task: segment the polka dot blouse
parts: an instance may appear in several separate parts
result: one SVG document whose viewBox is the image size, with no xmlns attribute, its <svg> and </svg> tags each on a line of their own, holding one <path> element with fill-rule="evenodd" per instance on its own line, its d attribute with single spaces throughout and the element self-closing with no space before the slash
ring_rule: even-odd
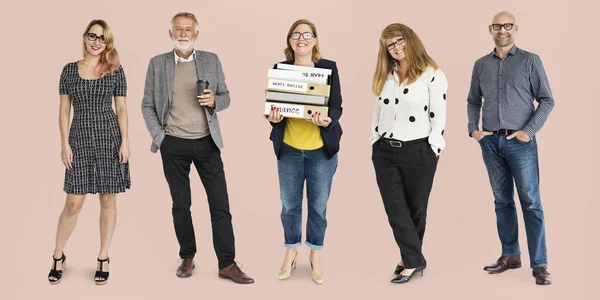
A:
<svg viewBox="0 0 600 300">
<path fill-rule="evenodd" d="M 396 72 L 390 73 L 380 95 L 376 101 L 372 124 L 371 145 L 382 137 L 403 141 L 408 141 L 427 137 L 433 151 L 439 155 L 445 147 L 445 141 L 443 137 L 446 119 L 446 93 L 448 85 L 445 75 L 442 71 L 428 67 L 424 73 L 419 76 L 415 82 L 407 85 L 405 81 L 400 83 Z"/>
</svg>

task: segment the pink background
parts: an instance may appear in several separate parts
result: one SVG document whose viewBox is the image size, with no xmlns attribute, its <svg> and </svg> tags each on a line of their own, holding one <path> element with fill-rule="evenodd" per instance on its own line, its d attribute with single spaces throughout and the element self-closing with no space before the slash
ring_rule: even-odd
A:
<svg viewBox="0 0 600 300">
<path fill-rule="evenodd" d="M 174 297 L 276 299 L 397 297 L 435 299 L 446 296 L 464 299 L 591 298 L 596 266 L 598 197 L 591 198 L 597 185 L 597 124 L 592 123 L 598 111 L 597 41 L 594 29 L 598 6 L 596 1 L 573 0 L 551 4 L 547 1 L 306 1 L 293 2 L 277 1 L 121 1 L 14 1 L 0 5 L 0 31 L 2 38 L 0 83 L 3 99 L 4 128 L 0 150 L 2 185 L 0 275 L 2 299 L 161 299 Z M 159 155 L 149 152 L 150 139 L 139 110 L 149 58 L 172 49 L 168 34 L 170 17 L 181 10 L 197 14 L 201 32 L 196 48 L 217 53 L 222 61 L 232 100 L 231 108 L 219 114 L 225 143 L 223 151 L 237 244 L 237 259 L 257 282 L 249 287 L 218 279 L 205 194 L 197 175 L 192 171 L 193 211 L 199 248 L 194 276 L 185 280 L 175 277 L 178 248 L 171 220 L 171 202 Z M 520 219 L 524 268 L 498 275 L 488 275 L 480 269 L 500 255 L 491 190 L 478 145 L 467 136 L 466 101 L 473 61 L 492 50 L 494 44 L 486 29 L 493 15 L 502 9 L 515 13 L 520 28 L 517 46 L 541 55 L 557 105 L 539 136 L 542 202 L 545 210 L 550 269 L 555 283 L 547 287 L 536 286 L 530 272 L 523 223 Z M 290 25 L 298 18 L 308 18 L 317 25 L 323 57 L 337 61 L 340 72 L 344 111 L 341 121 L 344 130 L 337 172 L 328 209 L 329 225 L 323 255 L 326 282 L 322 287 L 311 283 L 307 247 L 302 247 L 298 270 L 284 283 L 275 279 L 284 254 L 276 162 L 268 136 L 270 127 L 261 117 L 267 69 L 284 58 L 285 36 Z M 375 98 L 371 93 L 371 80 L 375 65 L 380 30 L 394 21 L 413 27 L 448 78 L 447 150 L 442 154 L 431 197 L 424 249 L 429 265 L 424 276 L 402 286 L 388 283 L 399 257 L 375 181 L 369 142 L 371 115 Z M 96 17 L 106 20 L 113 30 L 127 77 L 130 124 L 132 189 L 118 198 L 118 223 L 111 248 L 111 280 L 104 288 L 93 285 L 93 273 L 99 244 L 97 195 L 88 196 L 76 229 L 64 252 L 69 256 L 69 268 L 58 287 L 46 283 L 58 217 L 65 200 L 58 125 L 58 78 L 63 65 L 81 58 L 81 36 L 88 22 Z"/>
</svg>

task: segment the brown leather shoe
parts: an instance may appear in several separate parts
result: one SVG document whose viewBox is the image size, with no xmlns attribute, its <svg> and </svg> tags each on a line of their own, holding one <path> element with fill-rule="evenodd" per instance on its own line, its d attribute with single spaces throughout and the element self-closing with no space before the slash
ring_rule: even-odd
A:
<svg viewBox="0 0 600 300">
<path fill-rule="evenodd" d="M 484 270 L 489 272 L 491 274 L 498 274 L 503 272 L 509 269 L 516 269 L 521 267 L 521 264 L 520 255 L 517 255 L 513 256 L 501 256 L 497 261 L 495 264 L 489 265 L 484 267 Z"/>
<path fill-rule="evenodd" d="M 550 285 L 552 282 L 552 278 L 551 280 L 550 274 L 547 269 L 547 267 L 536 267 L 538 268 L 533 268 L 532 274 L 536 279 L 536 284 L 541 285 Z"/>
<path fill-rule="evenodd" d="M 181 278 L 189 277 L 192 275 L 192 271 L 195 267 L 194 263 L 193 258 L 185 258 L 180 260 L 181 263 L 178 268 L 176 272 L 176 275 Z"/>
<path fill-rule="evenodd" d="M 254 283 L 254 279 L 248 276 L 243 272 L 241 270 L 237 265 L 238 264 L 234 263 L 229 266 L 221 269 L 220 268 L 218 276 L 221 278 L 228 279 L 230 279 L 239 284 L 249 284 Z"/>
</svg>

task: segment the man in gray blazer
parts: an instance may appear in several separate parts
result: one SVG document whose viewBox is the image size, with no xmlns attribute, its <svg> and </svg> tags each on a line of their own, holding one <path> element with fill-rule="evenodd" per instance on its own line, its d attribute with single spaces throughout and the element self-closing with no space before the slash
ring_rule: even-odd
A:
<svg viewBox="0 0 600 300">
<path fill-rule="evenodd" d="M 235 245 L 225 177 L 220 149 L 224 146 L 216 113 L 229 107 L 230 99 L 220 61 L 215 54 L 194 49 L 194 44 L 198 34 L 198 21 L 192 13 L 183 12 L 175 15 L 171 21 L 172 27 L 169 33 L 174 45 L 173 51 L 153 57 L 150 61 L 145 83 L 142 111 L 145 122 L 152 138 L 151 152 L 156 152 L 160 149 L 165 177 L 168 183 L 173 203 L 172 212 L 175 230 L 180 247 L 180 265 L 175 273 L 179 277 L 190 277 L 195 266 L 193 260 L 196 250 L 195 237 L 190 208 L 191 198 L 189 175 L 191 163 L 195 165 L 207 194 L 211 217 L 214 248 L 218 259 L 219 277 L 230 279 L 237 283 L 253 283 L 254 280 L 241 271 L 235 261 Z M 202 96 L 197 96 L 197 80 L 207 80 L 209 85 Z"/>
</svg>

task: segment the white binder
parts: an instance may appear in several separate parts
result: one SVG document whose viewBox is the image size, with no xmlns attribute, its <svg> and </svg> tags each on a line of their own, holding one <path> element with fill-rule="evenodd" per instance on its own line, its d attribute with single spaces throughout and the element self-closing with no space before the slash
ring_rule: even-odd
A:
<svg viewBox="0 0 600 300">
<path fill-rule="evenodd" d="M 312 73 L 308 73 L 299 71 L 287 70 L 273 69 L 268 70 L 268 79 L 281 79 L 319 84 L 327 84 L 328 80 L 328 77 L 322 74 L 320 75 L 315 75 L 311 77 Z"/>
</svg>

